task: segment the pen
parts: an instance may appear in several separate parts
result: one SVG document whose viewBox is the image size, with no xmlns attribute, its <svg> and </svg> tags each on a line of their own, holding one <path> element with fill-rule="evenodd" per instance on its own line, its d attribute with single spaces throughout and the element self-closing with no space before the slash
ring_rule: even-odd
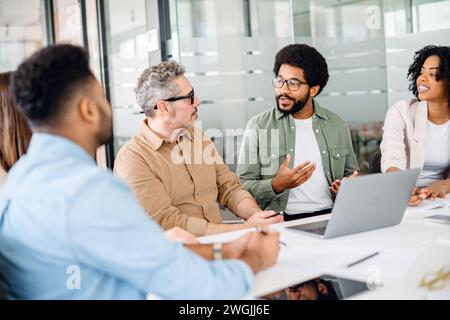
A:
<svg viewBox="0 0 450 320">
<path fill-rule="evenodd" d="M 276 213 L 268 217 L 269 218 L 275 217 L 279 215 L 283 215 L 285 213 L 282 211 L 278 212 L 276 212 Z"/>
<path fill-rule="evenodd" d="M 259 226 L 257 226 L 255 227 L 256 231 L 257 232 L 258 232 L 264 235 L 268 235 L 268 233 L 266 231 L 262 230 L 263 229 Z M 288 245 L 284 242 L 280 240 L 279 239 L 279 244 L 284 245 L 282 246 L 286 246 Z"/>
<path fill-rule="evenodd" d="M 347 268 L 351 267 L 355 265 L 365 261 L 379 254 L 381 252 L 376 252 L 372 254 L 370 254 L 370 255 L 360 259 L 354 262 L 347 265 Z"/>
</svg>

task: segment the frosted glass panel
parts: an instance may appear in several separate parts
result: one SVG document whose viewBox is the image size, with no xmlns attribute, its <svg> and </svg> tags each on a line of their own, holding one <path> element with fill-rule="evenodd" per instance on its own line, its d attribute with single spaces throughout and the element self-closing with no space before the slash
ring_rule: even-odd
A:
<svg viewBox="0 0 450 320">
<path fill-rule="evenodd" d="M 44 6 L 42 1 L 36 0 L 0 0 L 0 72 L 10 71 L 15 69 L 27 57 L 47 44 L 47 38 L 45 32 Z"/>
<path fill-rule="evenodd" d="M 321 104 L 337 113 L 345 120 L 351 122 L 359 122 L 382 121 L 387 109 L 387 91 L 384 31 L 382 23 L 382 1 L 378 0 L 356 1 L 341 1 L 323 0 L 309 1 L 309 5 L 305 6 L 305 1 L 293 0 L 294 22 L 294 31 L 296 42 L 309 44 L 315 46 L 324 56 L 327 60 L 330 74 L 329 82 L 317 99 Z M 297 19 L 309 21 L 309 28 L 305 30 L 304 23 L 296 22 Z"/>
<path fill-rule="evenodd" d="M 180 0 L 171 2 L 175 9 L 170 12 L 177 12 L 175 17 L 171 16 L 173 33 L 172 40 L 168 43 L 169 51 L 169 58 L 176 59 L 186 67 L 187 74 L 202 102 L 199 108 L 199 116 L 204 130 L 215 129 L 225 134 L 226 129 L 244 129 L 247 122 L 251 117 L 274 106 L 274 90 L 271 84 L 274 56 L 279 49 L 293 41 L 290 1 L 284 0 L 271 1 L 255 0 L 246 1 L 240 0 L 221 1 L 203 0 L 196 1 Z"/>
<path fill-rule="evenodd" d="M 167 43 L 169 53 L 168 58 L 180 61 L 187 68 L 187 74 L 202 102 L 198 112 L 204 131 L 216 129 L 225 134 L 228 129 L 243 129 L 247 121 L 255 115 L 274 106 L 274 92 L 271 82 L 274 57 L 277 51 L 284 46 L 293 42 L 309 44 L 317 48 L 327 59 L 330 75 L 329 83 L 317 99 L 322 105 L 335 112 L 350 124 L 354 145 L 363 171 L 367 169 L 368 161 L 380 142 L 382 125 L 387 109 L 397 100 L 412 97 L 407 88 L 406 72 L 415 51 L 428 44 L 448 44 L 450 25 L 450 0 L 292 0 L 288 1 L 246 0 L 215 1 L 210 0 L 170 0 L 171 39 Z M 239 135 L 239 130 L 227 135 Z"/>
<path fill-rule="evenodd" d="M 388 66 L 387 71 L 387 77 L 390 90 L 388 96 L 390 105 L 401 99 L 413 98 L 413 95 L 408 90 L 409 83 L 406 77 L 408 68 L 413 60 L 414 52 L 429 44 L 449 46 L 450 28 L 441 30 L 408 34 L 395 37 L 386 37 L 386 61 Z"/>
<path fill-rule="evenodd" d="M 58 43 L 63 42 L 83 46 L 83 36 L 81 16 L 81 11 L 80 4 L 78 0 L 56 0 L 54 3 L 55 27 L 55 41 Z"/>
<path fill-rule="evenodd" d="M 143 118 L 140 107 L 136 105 L 134 90 L 138 78 L 144 69 L 161 61 L 159 42 L 157 35 L 158 19 L 155 0 L 111 0 L 106 3 L 107 19 L 107 38 L 109 86 L 113 113 L 114 145 L 114 150 L 116 154 L 122 145 L 138 132 Z"/>
</svg>

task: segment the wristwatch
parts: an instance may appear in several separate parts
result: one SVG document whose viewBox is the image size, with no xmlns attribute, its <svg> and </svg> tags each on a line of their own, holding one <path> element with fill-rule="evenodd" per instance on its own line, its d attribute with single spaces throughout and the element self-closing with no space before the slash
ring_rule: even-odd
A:
<svg viewBox="0 0 450 320">
<path fill-rule="evenodd" d="M 214 260 L 222 260 L 223 258 L 222 247 L 222 243 L 214 243 L 213 246 L 213 256 Z"/>
</svg>

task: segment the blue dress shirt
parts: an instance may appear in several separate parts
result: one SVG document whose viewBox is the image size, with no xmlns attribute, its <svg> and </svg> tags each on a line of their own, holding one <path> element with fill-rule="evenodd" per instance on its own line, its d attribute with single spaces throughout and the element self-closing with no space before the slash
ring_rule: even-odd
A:
<svg viewBox="0 0 450 320">
<path fill-rule="evenodd" d="M 253 282 L 253 275 L 250 268 L 240 260 L 208 261 L 178 243 L 167 241 L 162 230 L 141 208 L 128 187 L 110 172 L 98 168 L 94 160 L 77 144 L 63 137 L 48 134 L 36 133 L 33 137 L 27 154 L 20 159 L 10 172 L 0 202 L 0 287 L 10 299 L 144 299 L 149 292 L 166 299 L 235 299 L 247 294 Z"/>
</svg>

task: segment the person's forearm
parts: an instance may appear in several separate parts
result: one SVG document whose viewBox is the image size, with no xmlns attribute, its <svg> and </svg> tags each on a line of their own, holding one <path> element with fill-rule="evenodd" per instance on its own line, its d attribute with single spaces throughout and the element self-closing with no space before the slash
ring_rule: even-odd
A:
<svg viewBox="0 0 450 320">
<path fill-rule="evenodd" d="M 244 220 L 248 220 L 255 212 L 263 211 L 261 209 L 253 198 L 246 198 L 239 202 L 237 206 L 235 214 L 244 219 Z"/>
<path fill-rule="evenodd" d="M 244 223 L 234 224 L 220 224 L 208 222 L 205 232 L 205 235 L 209 235 L 227 232 L 239 230 L 244 229 L 250 227 L 248 225 Z"/>
<path fill-rule="evenodd" d="M 443 192 L 448 193 L 450 193 L 450 179 L 445 179 L 447 180 L 440 181 L 431 186 L 433 187 L 435 185 L 437 188 Z"/>
<path fill-rule="evenodd" d="M 276 177 L 272 179 L 271 184 L 272 188 L 275 193 L 275 194 L 279 194 L 284 191 L 284 189 L 278 182 L 276 178 Z"/>
<path fill-rule="evenodd" d="M 394 172 L 401 171 L 399 168 L 395 167 L 390 167 L 385 171 L 388 172 Z"/>
<path fill-rule="evenodd" d="M 446 189 L 446 193 L 450 193 L 450 178 L 448 179 L 447 179 L 443 181 L 443 185 L 444 185 Z"/>
<path fill-rule="evenodd" d="M 255 177 L 253 181 L 248 178 L 241 178 L 241 182 L 245 189 L 253 196 L 256 201 L 260 203 L 265 202 L 269 202 L 273 200 L 277 197 L 277 193 L 274 190 L 272 184 L 273 179 L 257 180 Z"/>
</svg>

